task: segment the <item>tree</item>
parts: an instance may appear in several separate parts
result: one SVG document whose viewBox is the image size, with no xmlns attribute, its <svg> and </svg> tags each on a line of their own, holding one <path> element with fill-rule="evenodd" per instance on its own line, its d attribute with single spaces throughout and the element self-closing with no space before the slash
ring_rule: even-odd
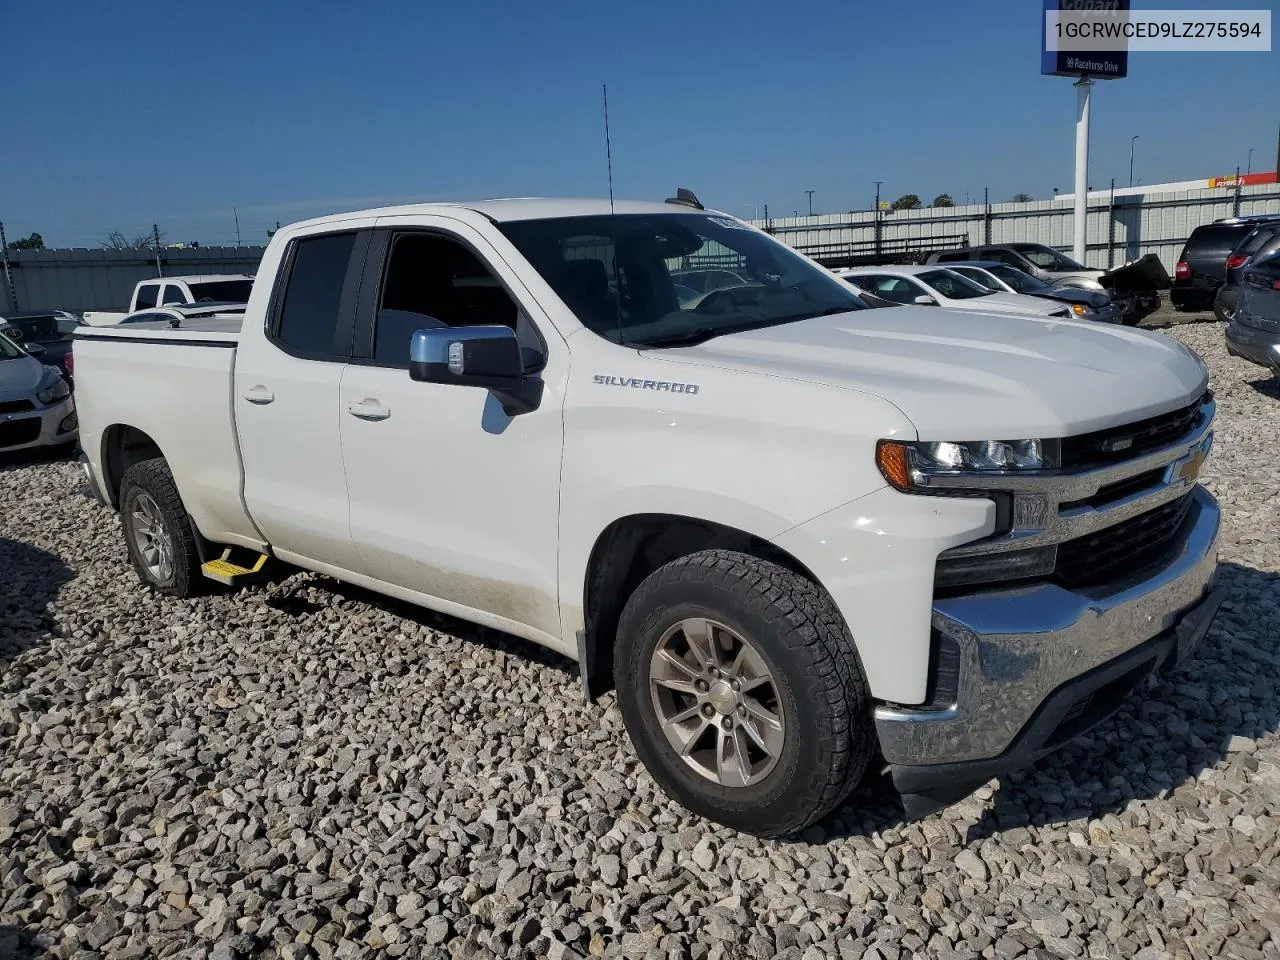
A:
<svg viewBox="0 0 1280 960">
<path fill-rule="evenodd" d="M 922 205 L 918 196 L 910 193 L 901 196 L 892 202 L 891 207 L 892 210 L 902 210 L 919 209 Z"/>
<path fill-rule="evenodd" d="M 34 232 L 28 236 L 13 241 L 8 244 L 9 249 L 19 250 L 20 249 L 45 249 L 45 244 L 41 235 L 39 232 Z"/>
<path fill-rule="evenodd" d="M 151 248 L 155 246 L 156 239 L 153 233 L 149 232 L 129 239 L 120 230 L 113 230 L 107 235 L 102 244 L 105 249 L 124 250 L 146 248 Z M 166 234 L 162 229 L 159 233 L 159 239 L 162 246 L 165 240 Z"/>
<path fill-rule="evenodd" d="M 953 199 L 949 194 L 944 193 L 935 197 L 931 204 L 931 207 L 938 208 L 955 206 Z"/>
<path fill-rule="evenodd" d="M 1028 193 L 1020 192 L 1013 196 L 1013 202 L 1020 203 L 1033 201 L 1033 198 Z"/>
</svg>

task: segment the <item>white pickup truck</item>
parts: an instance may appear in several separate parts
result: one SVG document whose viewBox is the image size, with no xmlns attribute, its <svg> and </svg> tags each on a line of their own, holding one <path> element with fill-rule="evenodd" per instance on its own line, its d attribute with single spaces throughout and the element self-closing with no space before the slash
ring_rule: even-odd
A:
<svg viewBox="0 0 1280 960">
<path fill-rule="evenodd" d="M 792 833 L 834 809 L 866 773 L 889 770 L 911 816 L 925 815 L 1004 771 L 1028 764 L 1104 718 L 1151 672 L 1181 663 L 1205 633 L 1221 598 L 1214 586 L 1219 507 L 1196 480 L 1211 440 L 1215 407 L 1204 363 L 1164 335 L 1084 322 L 925 308 L 865 309 L 848 285 L 767 235 L 686 195 L 665 203 L 521 200 L 399 207 L 327 217 L 280 229 L 269 245 L 243 319 L 83 329 L 74 343 L 84 465 L 91 492 L 121 512 L 128 551 L 142 581 L 171 596 L 268 575 L 273 564 L 308 569 L 539 642 L 578 661 L 589 699 L 611 686 L 639 757 L 666 792 L 699 814 L 762 836 Z M 731 268 L 744 282 L 681 308 L 670 273 L 702 267 Z"/>
<path fill-rule="evenodd" d="M 254 279 L 247 275 L 190 275 L 141 281 L 135 285 L 128 310 L 122 312 L 110 311 L 88 311 L 83 314 L 84 322 L 92 326 L 112 325 L 119 322 L 125 317 L 138 311 L 171 305 L 184 305 L 202 303 L 247 303 Z"/>
</svg>

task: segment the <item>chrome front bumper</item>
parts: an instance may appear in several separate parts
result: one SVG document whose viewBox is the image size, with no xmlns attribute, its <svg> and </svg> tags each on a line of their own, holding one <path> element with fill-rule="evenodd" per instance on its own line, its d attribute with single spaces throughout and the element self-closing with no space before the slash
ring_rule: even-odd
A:
<svg viewBox="0 0 1280 960">
<path fill-rule="evenodd" d="M 954 703 L 940 710 L 882 706 L 874 713 L 882 750 L 889 764 L 909 766 L 987 761 L 1007 751 L 1053 692 L 1169 631 L 1209 593 L 1215 571 L 1220 515 L 1215 499 L 1200 486 L 1194 490 L 1187 532 L 1175 557 L 1125 583 L 1078 592 L 1047 583 L 938 600 L 934 603 L 933 628 L 958 648 L 958 678 Z M 1181 643 L 1176 655 L 1187 655 Z"/>
</svg>

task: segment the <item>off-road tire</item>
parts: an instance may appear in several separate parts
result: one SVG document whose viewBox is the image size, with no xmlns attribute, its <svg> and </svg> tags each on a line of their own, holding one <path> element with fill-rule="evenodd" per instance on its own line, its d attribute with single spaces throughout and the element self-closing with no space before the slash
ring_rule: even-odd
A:
<svg viewBox="0 0 1280 960">
<path fill-rule="evenodd" d="M 181 598 L 196 596 L 208 592 L 210 581 L 202 575 L 194 529 L 176 488 L 171 472 L 162 457 L 136 463 L 129 467 L 122 478 L 119 497 L 121 520 L 130 559 L 140 579 L 158 593 Z M 171 541 L 173 556 L 173 573 L 161 581 L 152 574 L 140 553 L 134 537 L 134 513 L 139 497 L 147 494 L 158 506 L 164 529 Z"/>
<path fill-rule="evenodd" d="M 830 598 L 813 582 L 773 562 L 729 550 L 707 550 L 672 561 L 646 577 L 628 600 L 620 618 L 614 661 L 614 676 L 620 710 L 635 750 L 654 779 L 669 796 L 700 816 L 758 836 L 773 837 L 797 833 L 829 813 L 849 795 L 867 771 L 877 748 L 871 700 L 850 633 Z M 748 639 L 765 659 L 775 679 L 780 704 L 786 717 L 784 745 L 774 768 L 757 784 L 727 787 L 697 773 L 681 759 L 664 734 L 650 694 L 648 665 L 658 642 L 671 626 L 690 616 L 716 620 Z"/>
</svg>

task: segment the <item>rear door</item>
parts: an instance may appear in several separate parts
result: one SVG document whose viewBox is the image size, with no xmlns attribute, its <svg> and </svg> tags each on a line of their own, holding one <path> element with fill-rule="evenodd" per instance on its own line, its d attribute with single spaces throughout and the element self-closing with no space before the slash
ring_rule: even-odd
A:
<svg viewBox="0 0 1280 960">
<path fill-rule="evenodd" d="M 351 351 L 355 305 L 369 233 L 359 221 L 349 221 L 341 228 L 294 238 L 285 254 L 267 312 L 265 336 L 243 337 L 236 358 L 233 401 L 244 469 L 244 500 L 263 535 L 285 559 L 301 559 L 349 570 L 356 562 L 351 542 L 346 485 L 340 445 L 339 385 Z"/>
</svg>

